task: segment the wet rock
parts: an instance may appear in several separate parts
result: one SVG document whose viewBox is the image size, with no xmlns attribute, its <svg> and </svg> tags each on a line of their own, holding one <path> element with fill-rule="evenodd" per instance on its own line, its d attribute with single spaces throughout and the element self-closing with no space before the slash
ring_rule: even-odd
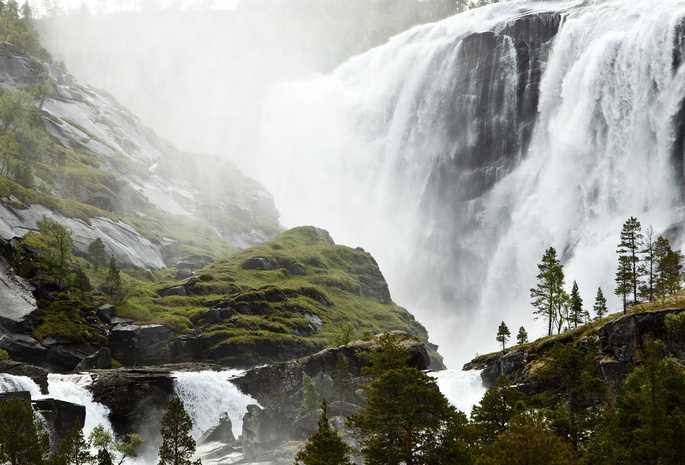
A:
<svg viewBox="0 0 685 465">
<path fill-rule="evenodd" d="M 294 263 L 287 268 L 289 273 L 293 275 L 297 275 L 302 276 L 306 275 L 306 271 L 303 265 L 299 263 Z"/>
<path fill-rule="evenodd" d="M 242 265 L 243 269 L 250 270 L 266 270 L 264 271 L 276 270 L 280 268 L 279 264 L 275 261 L 267 258 L 261 257 L 252 257 L 245 261 Z"/>
<path fill-rule="evenodd" d="M 55 399 L 40 399 L 32 402 L 36 410 L 41 416 L 47 424 L 47 429 L 51 434 L 51 443 L 53 446 L 53 450 L 60 440 L 64 438 L 69 431 L 73 428 L 78 417 L 81 425 L 84 425 L 86 418 L 86 410 L 85 406 Z"/>
<path fill-rule="evenodd" d="M 76 372 L 82 372 L 91 371 L 97 369 L 107 369 L 111 368 L 111 350 L 107 347 L 103 347 L 93 354 L 89 355 L 76 365 L 73 371 Z"/>
<path fill-rule="evenodd" d="M 30 378 L 39 386 L 42 393 L 47 395 L 48 391 L 48 370 L 40 367 L 19 362 L 17 361 L 9 360 L 7 361 L 0 361 L 0 373 L 5 373 L 17 376 L 25 376 Z"/>
<path fill-rule="evenodd" d="M 116 325 L 111 331 L 109 339 L 113 357 L 126 366 L 145 365 L 152 365 L 170 362 L 170 354 L 168 348 L 173 331 L 162 325 Z"/>
<path fill-rule="evenodd" d="M 17 275 L 7 261 L 2 257 L 0 257 L 0 325 L 5 328 L 6 332 L 10 332 L 28 334 L 32 332 L 41 320 L 36 301 L 33 295 L 35 288 L 24 279 Z"/>
<path fill-rule="evenodd" d="M 116 313 L 116 308 L 112 305 L 101 305 L 96 311 L 96 315 L 103 323 L 107 324 L 111 324 L 114 317 Z"/>
<path fill-rule="evenodd" d="M 171 296 L 187 296 L 186 288 L 182 285 L 173 286 L 157 290 L 157 294 L 162 297 Z"/>
<path fill-rule="evenodd" d="M 234 446 L 238 444 L 233 434 L 232 427 L 232 423 L 226 412 L 222 412 L 219 419 L 219 423 L 205 432 L 197 441 L 197 445 L 203 445 L 210 442 L 220 442 L 227 445 Z"/>
</svg>

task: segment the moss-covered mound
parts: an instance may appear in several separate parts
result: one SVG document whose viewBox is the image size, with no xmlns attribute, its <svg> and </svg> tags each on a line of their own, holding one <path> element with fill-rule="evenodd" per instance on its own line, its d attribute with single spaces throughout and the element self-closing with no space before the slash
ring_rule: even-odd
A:
<svg viewBox="0 0 685 465">
<path fill-rule="evenodd" d="M 134 319 L 136 323 L 161 323 L 173 328 L 177 338 L 171 345 L 171 361 L 209 360 L 230 365 L 239 365 L 288 360 L 384 331 L 403 330 L 428 343 L 427 331 L 408 311 L 392 302 L 385 280 L 372 256 L 362 250 L 334 244 L 327 232 L 313 227 L 300 227 L 285 232 L 270 241 L 234 254 L 203 269 L 185 283 L 156 289 L 156 295 L 134 297 L 118 308 L 118 315 Z M 431 355 L 439 365 L 440 356 L 431 348 Z"/>
</svg>

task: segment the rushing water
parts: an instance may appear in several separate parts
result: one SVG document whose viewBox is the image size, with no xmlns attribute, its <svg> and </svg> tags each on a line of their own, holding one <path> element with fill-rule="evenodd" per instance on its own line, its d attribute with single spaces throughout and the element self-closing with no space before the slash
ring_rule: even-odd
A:
<svg viewBox="0 0 685 465">
<path fill-rule="evenodd" d="M 437 379 L 437 383 L 441 391 L 450 403 L 468 416 L 470 415 L 472 407 L 480 402 L 486 390 L 482 383 L 481 374 L 482 370 L 471 370 L 467 371 L 455 370 L 450 369 L 431 374 Z"/>
<path fill-rule="evenodd" d="M 533 338 L 543 334 L 543 326 L 533 322 L 528 290 L 535 285 L 536 266 L 546 248 L 553 245 L 563 258 L 568 286 L 577 279 L 587 309 L 600 285 L 614 308 L 619 306 L 612 293 L 618 239 L 622 223 L 633 215 L 660 234 L 683 220 L 681 189 L 683 173 L 682 109 L 685 92 L 682 29 L 685 0 L 666 0 L 655 5 L 648 0 L 615 0 L 591 2 L 517 1 L 496 4 L 413 29 L 313 80 L 284 84 L 272 89 L 264 101 L 263 148 L 253 170 L 274 194 L 286 226 L 314 223 L 327 229 L 338 243 L 363 247 L 377 258 L 396 302 L 409 308 L 427 328 L 451 367 L 470 358 L 469 347 L 495 351 L 497 326 L 504 319 L 514 330 L 524 324 Z M 521 88 L 521 43 L 509 36 L 512 24 L 536 12 L 529 30 L 531 44 L 542 30 L 553 30 L 549 18 L 560 18 L 550 40 L 533 46 L 542 73 L 539 83 L 529 69 L 525 88 Z M 681 245 L 680 228 L 670 228 L 672 244 Z M 519 34 L 529 31 L 523 22 Z M 490 50 L 486 44 L 499 40 Z"/>
<path fill-rule="evenodd" d="M 226 411 L 232 423 L 233 434 L 237 439 L 241 433 L 243 417 L 247 411 L 247 404 L 258 404 L 253 398 L 240 392 L 236 386 L 227 380 L 244 373 L 237 370 L 223 371 L 180 372 L 173 373 L 175 381 L 174 386 L 175 392 L 183 402 L 184 406 L 194 423 L 193 436 L 196 440 L 206 431 L 217 424 L 221 413 Z"/>
</svg>

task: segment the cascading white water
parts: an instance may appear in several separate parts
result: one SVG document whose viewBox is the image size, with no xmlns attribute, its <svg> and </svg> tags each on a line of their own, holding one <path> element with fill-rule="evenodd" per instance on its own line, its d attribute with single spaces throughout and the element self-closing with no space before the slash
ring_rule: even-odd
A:
<svg viewBox="0 0 685 465">
<path fill-rule="evenodd" d="M 449 369 L 438 372 L 432 374 L 437 380 L 440 390 L 450 403 L 468 416 L 470 415 L 472 407 L 480 402 L 486 390 L 482 383 L 481 374 L 482 370 L 473 370 L 465 371 Z"/>
<path fill-rule="evenodd" d="M 514 1 L 479 8 L 434 24 L 417 27 L 390 40 L 387 44 L 348 61 L 331 74 L 308 81 L 285 84 L 272 89 L 265 99 L 261 155 L 251 170 L 275 196 L 285 225 L 312 224 L 328 229 L 338 243 L 363 247 L 377 258 L 396 302 L 407 307 L 425 324 L 451 367 L 471 357 L 477 350 L 496 350 L 495 334 L 502 319 L 513 330 L 524 324 L 533 338 L 544 334 L 542 322 L 534 323 L 528 290 L 535 285 L 536 266 L 546 248 L 553 245 L 563 258 L 568 286 L 577 279 L 586 308 L 591 308 L 598 286 L 612 299 L 615 253 L 622 222 L 633 215 L 660 233 L 683 219 L 677 161 L 672 156 L 685 84 L 685 68 L 674 62 L 678 28 L 685 16 L 684 0 L 665 0 L 656 7 L 647 0 L 616 0 L 605 2 Z M 515 128 L 533 127 L 529 137 L 512 133 L 507 121 L 520 118 L 519 95 L 521 44 L 507 36 L 509 26 L 527 14 L 549 12 L 561 16 L 558 33 L 540 48 L 541 77 L 534 108 L 529 111 L 532 127 L 522 118 Z M 488 30 L 500 35 L 494 62 L 496 77 L 479 55 L 490 38 Z M 491 88 L 477 88 L 478 81 L 487 82 Z M 538 83 L 532 77 L 525 93 Z"/>
<path fill-rule="evenodd" d="M 85 406 L 86 410 L 86 417 L 83 426 L 83 433 L 86 438 L 96 426 L 102 425 L 106 431 L 113 432 L 108 416 L 110 410 L 104 405 L 94 401 L 92 393 L 87 388 L 91 385 L 92 380 L 89 374 L 48 374 L 48 397 Z"/>
<path fill-rule="evenodd" d="M 196 440 L 206 431 L 217 424 L 221 413 L 226 411 L 231 421 L 234 436 L 238 438 L 242 431 L 242 420 L 249 404 L 258 404 L 253 398 L 240 392 L 236 386 L 229 382 L 229 379 L 244 373 L 238 370 L 222 371 L 174 372 L 174 391 L 184 403 L 184 407 L 193 421 L 193 436 Z"/>
<path fill-rule="evenodd" d="M 40 391 L 40 388 L 32 379 L 25 376 L 17 376 L 4 373 L 0 373 L 0 393 L 23 391 L 28 391 L 31 395 L 31 399 L 43 397 Z"/>
</svg>

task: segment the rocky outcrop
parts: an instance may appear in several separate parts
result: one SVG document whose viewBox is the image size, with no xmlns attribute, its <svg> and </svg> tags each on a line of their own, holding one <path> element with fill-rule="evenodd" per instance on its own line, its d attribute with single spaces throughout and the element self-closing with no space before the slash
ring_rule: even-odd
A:
<svg viewBox="0 0 685 465">
<path fill-rule="evenodd" d="M 0 361 L 0 373 L 4 373 L 16 376 L 25 376 L 31 379 L 39 386 L 42 393 L 47 395 L 48 391 L 48 372 L 46 369 L 36 366 L 10 360 L 8 361 Z"/>
<path fill-rule="evenodd" d="M 0 257 L 0 326 L 7 332 L 11 332 L 27 334 L 31 332 L 40 321 L 40 316 L 36 301 L 33 295 L 34 287 L 26 280 L 17 275 L 13 269 L 3 257 Z"/>
<path fill-rule="evenodd" d="M 91 389 L 95 401 L 103 404 L 110 410 L 109 419 L 116 434 L 121 435 L 136 433 L 145 438 L 158 438 L 160 421 L 173 396 L 173 380 L 170 374 L 172 367 L 146 367 L 137 369 L 118 369 L 97 371 L 92 374 L 93 378 Z M 140 452 L 143 456 L 148 450 L 152 454 L 159 445 L 147 441 Z"/>
<path fill-rule="evenodd" d="M 86 410 L 85 406 L 55 399 L 40 399 L 32 402 L 36 411 L 43 419 L 51 436 L 51 443 L 54 451 L 59 443 L 74 426 L 76 422 L 77 417 L 82 427 L 86 419 Z"/>
<path fill-rule="evenodd" d="M 327 349 L 299 360 L 274 364 L 250 370 L 242 377 L 231 380 L 240 390 L 256 399 L 260 405 L 249 405 L 243 424 L 242 445 L 245 459 L 253 461 L 274 461 L 290 441 L 301 442 L 308 438 L 316 429 L 320 412 L 302 414 L 299 410 L 304 392 L 302 381 L 304 373 L 312 378 L 320 398 L 328 398 L 330 407 L 329 417 L 353 414 L 364 402 L 359 386 L 367 381 L 360 370 L 368 363 L 368 354 L 377 345 L 380 335 L 365 341 L 355 341 L 337 348 Z M 430 363 L 426 347 L 416 339 L 400 331 L 394 331 L 402 345 L 408 349 L 412 355 L 410 363 L 420 369 L 427 369 Z M 353 389 L 345 397 L 343 402 L 333 400 L 337 397 L 333 393 L 333 378 L 339 354 L 346 361 Z"/>
<path fill-rule="evenodd" d="M 641 363 L 641 355 L 646 339 L 650 335 L 663 341 L 666 347 L 666 353 L 681 360 L 685 360 L 685 342 L 674 337 L 666 331 L 665 318 L 667 314 L 679 314 L 685 308 L 648 311 L 626 315 L 607 322 L 577 341 L 580 346 L 596 356 L 598 367 L 598 375 L 606 381 L 613 393 L 622 385 L 629 371 L 629 366 Z M 577 330 L 558 335 L 541 342 L 527 345 L 525 349 L 513 348 L 503 353 L 492 354 L 485 359 L 476 359 L 465 365 L 464 369 L 483 369 L 481 376 L 486 387 L 492 386 L 500 374 L 506 375 L 523 391 L 530 394 L 544 391 L 548 387 L 534 376 L 532 368 L 533 362 L 539 359 L 556 343 L 573 343 L 579 334 Z"/>
<path fill-rule="evenodd" d="M 170 354 L 167 347 L 170 343 L 173 331 L 165 326 L 152 324 L 146 325 L 129 325 L 117 324 L 110 332 L 109 340 L 113 357 L 121 363 L 127 366 L 163 364 L 170 362 Z"/>
</svg>

